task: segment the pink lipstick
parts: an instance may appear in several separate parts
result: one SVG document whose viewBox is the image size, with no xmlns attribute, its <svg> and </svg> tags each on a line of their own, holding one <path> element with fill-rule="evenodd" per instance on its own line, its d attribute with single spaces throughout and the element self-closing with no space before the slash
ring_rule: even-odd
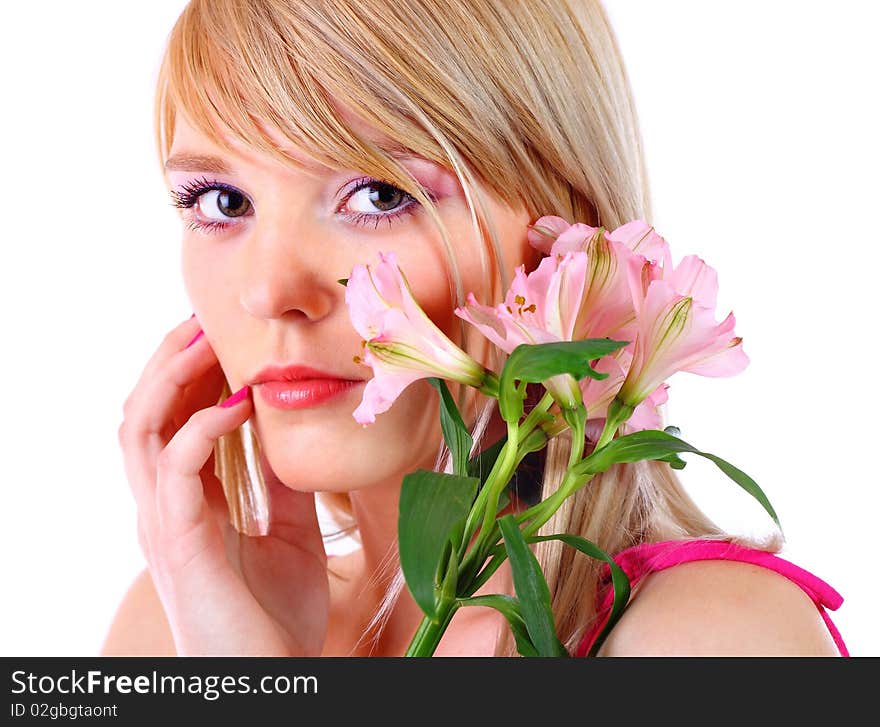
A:
<svg viewBox="0 0 880 727">
<path fill-rule="evenodd" d="M 339 375 L 304 366 L 291 365 L 289 366 L 271 366 L 264 369 L 257 374 L 252 382 L 263 401 L 273 407 L 288 410 L 311 408 L 327 402 L 364 383 L 362 379 L 347 379 Z"/>
</svg>

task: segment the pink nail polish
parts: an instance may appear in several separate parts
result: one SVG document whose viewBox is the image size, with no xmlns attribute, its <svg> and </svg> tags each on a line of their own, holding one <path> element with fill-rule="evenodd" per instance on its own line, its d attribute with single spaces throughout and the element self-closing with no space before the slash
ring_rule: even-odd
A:
<svg viewBox="0 0 880 727">
<path fill-rule="evenodd" d="M 191 346 L 203 335 L 203 331 L 201 330 L 200 330 L 191 341 L 187 344 L 185 348 L 189 348 Z"/>
<path fill-rule="evenodd" d="M 245 384 L 245 386 L 233 394 L 219 405 L 222 407 L 227 408 L 235 405 L 247 397 L 249 390 L 249 386 Z"/>
<path fill-rule="evenodd" d="M 192 313 L 191 317 L 190 315 L 190 319 L 194 318 L 195 317 L 195 313 Z"/>
</svg>

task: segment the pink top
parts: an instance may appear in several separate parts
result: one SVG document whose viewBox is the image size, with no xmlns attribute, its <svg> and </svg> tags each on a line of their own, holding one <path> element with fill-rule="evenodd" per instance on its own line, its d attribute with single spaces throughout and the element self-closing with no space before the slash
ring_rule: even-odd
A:
<svg viewBox="0 0 880 727">
<path fill-rule="evenodd" d="M 813 601 L 827 626 L 842 656 L 850 656 L 840 634 L 828 615 L 825 609 L 837 610 L 844 600 L 831 586 L 807 571 L 771 553 L 741 546 L 725 541 L 702 540 L 696 539 L 641 544 L 627 549 L 617 554 L 614 559 L 627 575 L 633 587 L 645 575 L 682 563 L 703 560 L 730 560 L 744 562 L 769 568 L 786 577 L 800 587 Z M 613 592 L 610 581 L 610 567 L 603 563 L 603 580 L 600 585 L 599 598 L 600 608 L 596 624 L 587 632 L 575 652 L 575 656 L 585 656 L 606 622 L 613 603 Z"/>
</svg>

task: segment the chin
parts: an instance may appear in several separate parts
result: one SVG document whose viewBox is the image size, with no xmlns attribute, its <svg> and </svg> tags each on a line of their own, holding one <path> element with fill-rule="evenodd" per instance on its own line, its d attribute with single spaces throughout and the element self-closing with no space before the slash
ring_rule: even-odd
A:
<svg viewBox="0 0 880 727">
<path fill-rule="evenodd" d="M 378 429 L 373 432 L 356 425 L 357 433 L 353 436 L 347 433 L 328 435 L 327 428 L 315 428 L 313 437 L 300 430 L 296 430 L 300 436 L 293 436 L 290 431 L 256 432 L 261 448 L 274 475 L 289 488 L 304 492 L 344 492 L 362 489 L 395 481 L 398 485 L 405 475 L 420 468 L 433 469 L 439 441 L 433 437 L 419 443 L 418 437 L 384 436 Z"/>
</svg>

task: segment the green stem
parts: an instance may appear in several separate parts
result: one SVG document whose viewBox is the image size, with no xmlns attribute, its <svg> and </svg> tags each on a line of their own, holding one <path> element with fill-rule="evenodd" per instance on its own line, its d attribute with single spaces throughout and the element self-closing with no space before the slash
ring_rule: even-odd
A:
<svg viewBox="0 0 880 727">
<path fill-rule="evenodd" d="M 487 495 L 480 535 L 478 541 L 490 530 L 495 519 L 500 494 L 509 482 L 518 460 L 519 428 L 517 424 L 508 421 L 508 438 L 504 453 L 504 459 L 500 468 L 497 472 L 496 478 L 487 480 L 485 487 Z"/>
<path fill-rule="evenodd" d="M 516 451 L 519 442 L 523 441 L 535 428 L 545 422 L 547 410 L 555 403 L 550 392 L 545 392 L 544 396 L 516 429 L 516 437 L 510 437 L 514 425 L 508 422 L 508 439 L 497 458 L 467 517 L 460 547 L 460 553 L 465 550 L 474 534 L 478 520 L 482 517 L 484 522 L 495 517 L 495 508 L 486 507 L 486 502 L 497 485 L 498 481 L 503 479 L 504 487 L 509 482 L 512 475 L 524 455 Z M 473 564 L 475 548 L 463 562 L 462 571 L 466 572 Z M 496 506 L 502 487 L 498 491 L 494 501 Z"/>
<path fill-rule="evenodd" d="M 585 478 L 576 476 L 572 471 L 573 467 L 581 461 L 585 437 L 574 434 L 572 453 L 569 459 L 569 466 L 562 483 L 551 496 L 528 509 L 516 517 L 518 524 L 532 520 L 523 532 L 526 536 L 533 534 L 546 522 L 550 519 L 565 499 L 592 479 L 592 474 Z M 608 413 L 603 430 L 593 450 L 597 451 L 611 441 L 622 423 L 631 416 L 633 409 L 614 400 L 609 406 Z"/>
<path fill-rule="evenodd" d="M 593 475 L 590 475 L 579 482 L 577 477 L 573 474 L 572 470 L 568 470 L 558 489 L 548 498 L 537 506 L 537 511 L 533 518 L 523 530 L 524 538 L 535 534 L 540 527 L 550 519 L 565 499 L 591 479 Z"/>
<path fill-rule="evenodd" d="M 572 430 L 572 445 L 569 458 L 568 469 L 570 469 L 581 460 L 585 444 L 585 433 L 586 411 L 582 404 L 577 409 L 564 412 L 564 418 L 569 424 Z"/>
<path fill-rule="evenodd" d="M 451 601 L 445 601 L 440 604 L 440 617 L 436 622 L 426 615 L 423 619 L 405 654 L 406 657 L 423 657 L 432 656 L 453 616 L 460 606 L 459 601 L 456 599 Z"/>
<path fill-rule="evenodd" d="M 482 383 L 477 389 L 486 396 L 497 399 L 499 394 L 499 378 L 492 372 L 487 370 Z"/>
<path fill-rule="evenodd" d="M 519 435 L 520 439 L 524 439 L 533 429 L 547 418 L 547 412 L 554 402 L 552 395 L 548 392 L 547 391 L 539 402 L 529 413 L 520 425 Z"/>
<path fill-rule="evenodd" d="M 467 547 L 476 529 L 478 521 L 485 512 L 490 512 L 487 503 L 491 498 L 493 491 L 497 490 L 494 499 L 496 506 L 500 492 L 509 480 L 512 473 L 511 465 L 516 462 L 517 444 L 516 426 L 508 423 L 508 438 L 497 458 L 483 486 L 480 490 L 468 514 L 460 543 L 459 552 L 463 552 Z M 497 488 L 499 481 L 503 483 L 501 488 Z M 494 518 L 494 509 L 490 511 Z"/>
<path fill-rule="evenodd" d="M 433 622 L 429 617 L 424 616 L 404 656 L 414 656 L 419 649 L 421 644 L 425 640 L 428 628 Z"/>
<path fill-rule="evenodd" d="M 548 391 L 520 424 L 508 422 L 508 437 L 475 501 L 467 518 L 460 549 L 454 553 L 449 565 L 457 574 L 447 573 L 436 620 L 424 616 L 405 656 L 432 656 L 460 603 L 454 592 L 460 590 L 464 597 L 470 597 L 495 573 L 507 556 L 498 546 L 499 530 L 496 519 L 498 500 L 524 455 L 519 446 L 538 425 L 549 437 L 558 433 L 552 424 L 547 428 L 546 414 L 554 401 Z M 518 524 L 531 520 L 522 532 L 525 537 L 533 535 L 556 511 L 565 499 L 592 479 L 595 474 L 577 475 L 573 469 L 581 460 L 585 443 L 584 431 L 586 416 L 584 412 L 564 412 L 563 417 L 573 430 L 573 444 L 565 477 L 553 495 L 517 516 Z M 593 451 L 603 448 L 615 435 L 619 427 L 632 413 L 632 409 L 615 400 L 609 407 L 605 426 Z M 456 556 L 465 550 L 481 516 L 482 520 L 479 536 L 459 567 Z M 478 574 L 474 574 L 491 554 L 492 560 Z"/>
</svg>

